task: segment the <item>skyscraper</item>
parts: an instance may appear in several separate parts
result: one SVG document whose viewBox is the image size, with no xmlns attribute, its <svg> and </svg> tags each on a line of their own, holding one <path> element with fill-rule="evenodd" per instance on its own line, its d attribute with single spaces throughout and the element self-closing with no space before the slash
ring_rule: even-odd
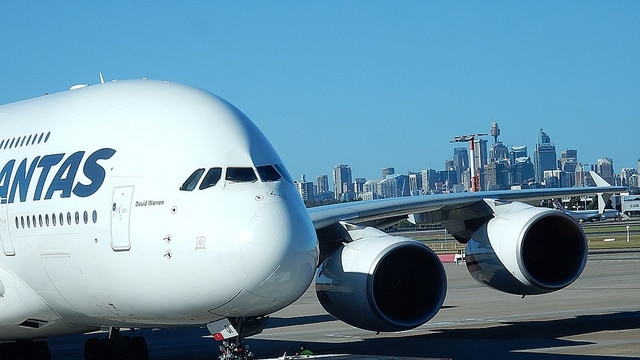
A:
<svg viewBox="0 0 640 360">
<path fill-rule="evenodd" d="M 384 198 L 390 198 L 401 197 L 410 195 L 409 186 L 409 179 L 408 175 L 394 174 L 393 175 L 389 175 L 384 179 L 380 181 L 380 185 L 381 195 Z"/>
<path fill-rule="evenodd" d="M 516 159 L 520 158 L 524 158 L 528 157 L 528 153 L 527 146 L 511 146 L 511 149 L 509 155 L 510 162 L 512 165 L 516 163 Z"/>
<path fill-rule="evenodd" d="M 541 128 L 538 137 L 538 142 L 536 146 L 535 156 L 536 162 L 536 181 L 539 182 L 543 181 L 544 177 L 544 170 L 553 170 L 557 169 L 557 157 L 556 153 L 555 146 L 551 143 L 550 138 Z"/>
<path fill-rule="evenodd" d="M 433 190 L 435 189 L 435 185 L 437 176 L 437 174 L 436 170 L 430 169 L 426 170 L 422 170 L 421 172 L 422 176 L 422 187 L 423 193 L 428 194 Z"/>
<path fill-rule="evenodd" d="M 561 152 L 561 157 L 559 161 L 559 169 L 566 172 L 575 172 L 577 165 L 577 150 L 570 149 L 566 149 Z"/>
<path fill-rule="evenodd" d="M 582 186 L 594 186 L 593 181 L 592 183 L 588 183 L 591 179 L 590 175 L 587 175 L 589 170 L 591 170 L 591 168 L 589 164 L 582 163 L 578 163 L 575 170 L 575 186 L 581 187 Z"/>
<path fill-rule="evenodd" d="M 614 177 L 613 160 L 609 158 L 600 158 L 595 166 L 594 171 L 610 184 L 614 185 Z"/>
<path fill-rule="evenodd" d="M 294 183 L 300 195 L 304 201 L 314 200 L 312 199 L 315 197 L 314 188 L 314 184 L 311 182 L 307 182 L 305 177 L 306 176 L 302 175 L 300 181 L 295 181 Z"/>
<path fill-rule="evenodd" d="M 463 172 L 469 168 L 469 155 L 467 147 L 458 147 L 454 148 L 453 163 L 456 173 L 456 183 L 462 183 L 462 176 Z M 448 170 L 447 166 L 445 164 L 445 170 Z"/>
<path fill-rule="evenodd" d="M 484 174 L 484 169 L 488 162 L 487 152 L 487 145 L 488 141 L 480 138 L 475 138 L 474 143 L 474 161 L 476 169 L 476 173 L 480 178 L 480 183 L 479 181 L 480 189 L 477 190 L 485 190 L 482 185 L 485 183 Z"/>
<path fill-rule="evenodd" d="M 534 167 L 529 157 L 517 157 L 514 163 L 511 167 L 511 185 L 524 185 L 529 183 L 533 181 L 535 176 Z"/>
<path fill-rule="evenodd" d="M 475 138 L 474 143 L 475 150 L 474 151 L 474 157 L 475 167 L 481 171 L 487 163 L 487 153 L 488 155 L 487 146 L 487 140 L 482 139 L 478 138 Z"/>
<path fill-rule="evenodd" d="M 485 166 L 485 190 L 493 190 L 508 189 L 510 184 L 510 169 L 508 164 L 506 160 L 501 160 L 503 161 L 491 162 Z"/>
<path fill-rule="evenodd" d="M 352 190 L 352 174 L 349 165 L 336 165 L 333 172 L 334 182 L 334 190 L 335 198 L 339 200 L 343 198 L 345 194 Z"/>
<path fill-rule="evenodd" d="M 558 161 L 558 167 L 561 171 L 560 178 L 561 176 L 561 185 L 567 184 L 567 186 L 576 186 L 576 170 L 578 166 L 577 155 L 577 150 L 573 149 L 567 149 L 561 151 L 561 157 Z"/>
<path fill-rule="evenodd" d="M 622 168 L 620 172 L 620 185 L 623 186 L 631 186 L 633 176 L 637 176 L 638 172 L 636 169 L 630 168 Z"/>
<path fill-rule="evenodd" d="M 320 175 L 316 177 L 317 189 L 317 193 L 320 194 L 325 194 L 329 192 L 330 192 L 329 184 L 327 175 Z"/>
</svg>

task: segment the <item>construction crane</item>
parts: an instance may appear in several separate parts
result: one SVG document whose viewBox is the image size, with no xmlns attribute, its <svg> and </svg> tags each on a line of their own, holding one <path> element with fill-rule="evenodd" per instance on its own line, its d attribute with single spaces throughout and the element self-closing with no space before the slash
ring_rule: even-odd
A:
<svg viewBox="0 0 640 360">
<path fill-rule="evenodd" d="M 476 192 L 480 190 L 480 179 L 479 172 L 475 167 L 474 144 L 475 138 L 488 135 L 489 134 L 484 133 L 475 134 L 458 136 L 454 137 L 450 142 L 452 143 L 465 142 L 469 142 L 469 152 L 471 176 L 471 191 Z"/>
</svg>

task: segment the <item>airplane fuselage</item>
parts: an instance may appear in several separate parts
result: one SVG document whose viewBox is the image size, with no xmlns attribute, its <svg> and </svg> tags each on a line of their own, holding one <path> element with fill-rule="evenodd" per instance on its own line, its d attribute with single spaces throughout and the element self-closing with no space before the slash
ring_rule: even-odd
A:
<svg viewBox="0 0 640 360">
<path fill-rule="evenodd" d="M 276 152 L 258 129 L 235 107 L 207 92 L 164 82 L 142 80 L 117 82 L 75 90 L 0 107 L 0 237 L 0 340 L 41 337 L 95 329 L 105 326 L 134 327 L 202 324 L 226 317 L 260 316 L 279 310 L 297 299 L 312 281 L 318 260 L 317 239 L 306 211 Z"/>
</svg>

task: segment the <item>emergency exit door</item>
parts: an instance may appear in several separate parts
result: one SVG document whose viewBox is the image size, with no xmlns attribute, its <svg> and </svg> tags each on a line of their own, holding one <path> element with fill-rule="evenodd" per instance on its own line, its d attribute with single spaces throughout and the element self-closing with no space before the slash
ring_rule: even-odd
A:
<svg viewBox="0 0 640 360">
<path fill-rule="evenodd" d="M 15 256 L 15 250 L 13 246 L 11 238 L 9 233 L 8 214 L 7 204 L 0 204 L 0 241 L 2 244 L 4 255 L 9 256 Z"/>
<path fill-rule="evenodd" d="M 134 186 L 122 186 L 114 188 L 113 195 L 111 229 L 111 246 L 114 251 L 126 251 L 131 248 L 130 235 L 130 215 Z"/>
</svg>

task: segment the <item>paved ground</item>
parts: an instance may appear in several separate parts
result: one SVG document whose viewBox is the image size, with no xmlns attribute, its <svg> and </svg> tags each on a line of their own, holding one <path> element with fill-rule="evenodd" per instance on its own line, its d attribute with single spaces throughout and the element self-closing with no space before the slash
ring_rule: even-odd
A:
<svg viewBox="0 0 640 360">
<path fill-rule="evenodd" d="M 591 254 L 583 277 L 568 288 L 550 295 L 521 297 L 501 293 L 481 286 L 471 279 L 463 265 L 445 264 L 449 280 L 449 291 L 443 308 L 433 320 L 420 328 L 405 332 L 389 334 L 376 334 L 351 327 L 333 319 L 319 306 L 313 292 L 309 291 L 298 301 L 288 308 L 273 315 L 265 332 L 246 341 L 258 358 L 274 357 L 294 353 L 302 341 L 318 354 L 343 353 L 366 355 L 376 358 L 397 358 L 404 357 L 471 359 L 618 359 L 622 357 L 640 359 L 640 252 L 635 252 Z M 217 344 L 207 336 L 206 329 L 143 331 L 149 344 L 151 359 L 214 359 L 217 355 Z M 84 338 L 76 336 L 52 340 L 50 344 L 54 359 L 80 359 Z"/>
</svg>

